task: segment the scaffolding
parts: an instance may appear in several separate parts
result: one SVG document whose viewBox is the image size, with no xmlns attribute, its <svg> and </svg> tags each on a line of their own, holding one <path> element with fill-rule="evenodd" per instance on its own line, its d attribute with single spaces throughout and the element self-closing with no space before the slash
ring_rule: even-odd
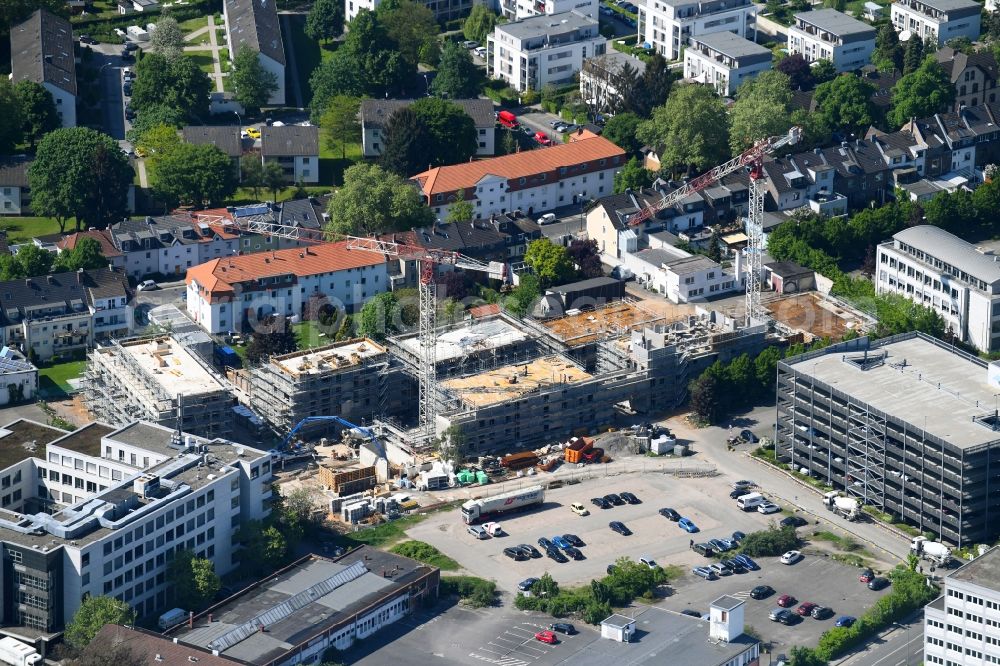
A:
<svg viewBox="0 0 1000 666">
<path fill-rule="evenodd" d="M 858 405 L 852 402 L 848 404 L 849 414 L 849 427 L 847 433 L 847 491 L 861 499 L 866 503 L 885 510 L 886 429 L 885 418 L 865 405 Z"/>
</svg>

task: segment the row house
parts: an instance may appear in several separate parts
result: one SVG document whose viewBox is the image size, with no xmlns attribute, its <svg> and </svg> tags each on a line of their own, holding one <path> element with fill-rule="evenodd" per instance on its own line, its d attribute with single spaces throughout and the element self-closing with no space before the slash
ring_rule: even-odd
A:
<svg viewBox="0 0 1000 666">
<path fill-rule="evenodd" d="M 231 256 L 240 252 L 240 238 L 236 229 L 229 224 L 226 211 L 215 211 L 217 222 L 208 222 L 214 211 L 203 211 L 200 215 L 181 213 L 158 217 L 147 217 L 143 220 L 125 220 L 111 226 L 108 232 L 115 249 L 125 256 L 125 268 L 129 277 L 138 280 L 150 275 L 167 276 L 183 276 L 187 269 L 215 258 Z"/>
</svg>

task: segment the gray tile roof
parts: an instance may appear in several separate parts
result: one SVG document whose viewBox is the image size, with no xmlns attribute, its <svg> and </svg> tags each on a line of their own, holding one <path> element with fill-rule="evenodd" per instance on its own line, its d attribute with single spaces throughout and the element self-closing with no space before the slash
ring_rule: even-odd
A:
<svg viewBox="0 0 1000 666">
<path fill-rule="evenodd" d="M 47 83 L 62 89 L 73 95 L 77 95 L 74 44 L 70 22 L 45 10 L 37 10 L 25 21 L 12 27 L 10 34 L 12 77 L 13 81 L 30 80 L 40 84 Z"/>
<path fill-rule="evenodd" d="M 360 113 L 363 126 L 367 129 L 383 129 L 393 113 L 399 109 L 407 107 L 416 101 L 412 99 L 366 99 L 361 102 Z M 493 103 L 488 99 L 458 99 L 450 101 L 459 106 L 472 118 L 476 128 L 491 128 L 495 126 L 496 122 Z"/>
<path fill-rule="evenodd" d="M 123 272 L 105 268 L 86 271 L 59 273 L 45 276 L 0 282 L 0 323 L 6 326 L 17 324 L 25 319 L 32 319 L 31 311 L 43 306 L 46 312 L 57 311 L 61 314 L 87 311 L 87 306 L 93 305 L 94 299 L 121 296 L 129 297 L 130 293 L 127 278 Z"/>
<path fill-rule="evenodd" d="M 317 198 L 299 199 L 280 203 L 279 220 L 280 224 L 304 228 L 319 229 L 324 225 L 323 213 L 330 198 L 323 196 L 322 200 Z"/>
<path fill-rule="evenodd" d="M 972 54 L 966 54 L 951 47 L 945 46 L 935 53 L 936 60 L 948 74 L 953 84 L 958 82 L 963 72 L 969 67 L 977 67 L 983 70 L 989 79 L 995 81 L 997 77 L 997 62 L 993 52 L 986 50 L 976 52 Z"/>
<path fill-rule="evenodd" d="M 693 255 L 691 256 L 672 260 L 667 265 L 668 269 L 675 274 L 681 275 L 699 272 L 705 270 L 709 270 L 721 268 L 719 264 L 705 256 L 701 255 Z"/>
<path fill-rule="evenodd" d="M 182 133 L 184 141 L 194 144 L 209 144 L 215 146 L 231 157 L 238 157 L 242 155 L 242 140 L 240 134 L 240 127 L 236 125 L 225 125 L 223 126 L 187 126 L 183 128 Z"/>
<path fill-rule="evenodd" d="M 315 126 L 286 125 L 277 127 L 269 126 L 262 127 L 261 148 L 261 154 L 265 157 L 310 156 L 319 157 L 319 128 Z"/>
<path fill-rule="evenodd" d="M 175 242 L 184 245 L 200 243 L 214 238 L 215 230 L 208 236 L 200 234 L 191 215 L 177 214 L 158 217 L 148 217 L 144 220 L 124 220 L 111 226 L 109 232 L 116 248 L 124 252 L 141 249 L 138 247 L 125 247 L 126 244 L 135 243 L 141 246 L 143 241 L 149 240 L 149 250 L 172 246 Z"/>
<path fill-rule="evenodd" d="M 27 174 L 27 170 L 33 161 L 32 158 L 24 155 L 14 156 L 0 157 L 0 186 L 11 187 L 19 187 L 23 188 L 29 186 Z"/>
<path fill-rule="evenodd" d="M 276 6 L 276 0 L 225 0 L 228 29 L 233 50 L 238 52 L 240 46 L 245 45 L 269 57 L 282 65 L 286 64 L 282 36 Z M 235 57 L 235 51 L 230 57 Z"/>
<path fill-rule="evenodd" d="M 801 21 L 842 38 L 857 36 L 875 38 L 875 29 L 869 24 L 862 22 L 834 9 L 825 8 L 812 11 L 798 13 L 793 16 L 797 21 Z"/>
<path fill-rule="evenodd" d="M 956 268 L 988 284 L 1000 283 L 1000 261 L 998 257 L 984 254 L 977 250 L 975 246 L 940 228 L 929 225 L 921 225 L 902 230 L 893 236 L 895 241 L 906 244 Z"/>
</svg>

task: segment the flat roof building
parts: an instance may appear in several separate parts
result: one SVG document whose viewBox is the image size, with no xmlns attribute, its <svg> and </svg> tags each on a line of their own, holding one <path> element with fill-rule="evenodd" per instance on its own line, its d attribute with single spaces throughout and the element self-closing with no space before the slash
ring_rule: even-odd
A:
<svg viewBox="0 0 1000 666">
<path fill-rule="evenodd" d="M 975 42 L 980 36 L 982 5 L 972 0 L 897 0 L 891 4 L 891 21 L 897 32 L 906 33 L 920 39 L 929 39 L 941 46 L 950 40 L 960 37 L 965 37 Z"/>
<path fill-rule="evenodd" d="M 943 594 L 924 608 L 924 663 L 938 665 L 955 664 L 1000 664 L 1000 629 L 997 625 L 997 618 L 1000 611 L 1000 548 L 994 547 L 987 552 L 962 566 L 945 577 Z"/>
<path fill-rule="evenodd" d="M 752 79 L 762 72 L 771 69 L 772 54 L 770 50 L 754 42 L 729 32 L 716 32 L 690 38 L 690 46 L 684 51 L 684 77 L 712 86 L 721 96 L 732 96 L 744 82 Z"/>
<path fill-rule="evenodd" d="M 853 71 L 868 64 L 875 45 L 875 28 L 834 9 L 820 9 L 799 13 L 794 15 L 795 23 L 789 28 L 787 46 L 790 55 L 800 54 L 810 63 L 825 60 L 830 60 L 838 72 Z"/>
<path fill-rule="evenodd" d="M 862 338 L 784 360 L 778 366 L 776 435 L 779 458 L 806 473 L 916 527 L 957 545 L 991 542 L 1000 531 L 1000 524 L 990 518 L 1000 510 L 1000 484 L 987 470 L 1000 463 L 1000 425 L 997 421 L 995 396 L 1000 387 L 993 365 L 922 334 L 912 333 L 874 341 Z"/>
<path fill-rule="evenodd" d="M 755 38 L 755 20 L 757 8 L 751 0 L 639 0 L 638 4 L 638 24 L 637 29 L 640 43 L 646 42 L 658 53 L 669 61 L 679 59 L 688 42 L 688 37 L 699 37 L 712 33 L 730 32 L 751 40 Z"/>
</svg>

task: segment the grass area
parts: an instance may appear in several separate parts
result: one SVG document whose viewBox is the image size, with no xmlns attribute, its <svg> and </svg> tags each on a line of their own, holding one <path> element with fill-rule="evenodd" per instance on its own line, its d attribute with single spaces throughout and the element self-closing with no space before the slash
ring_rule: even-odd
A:
<svg viewBox="0 0 1000 666">
<path fill-rule="evenodd" d="M 869 505 L 865 505 L 861 509 L 878 520 L 890 524 L 900 530 L 912 536 L 920 536 L 922 533 L 917 528 L 898 520 L 892 515 L 880 511 L 876 508 Z"/>
<path fill-rule="evenodd" d="M 391 548 L 390 552 L 419 561 L 438 568 L 444 571 L 456 571 L 461 567 L 458 562 L 442 553 L 435 547 L 424 542 L 412 540 L 399 543 Z"/>
<path fill-rule="evenodd" d="M 185 51 L 184 55 L 194 61 L 201 70 L 211 75 L 214 71 L 214 60 L 210 49 L 205 51 Z"/>
<path fill-rule="evenodd" d="M 827 531 L 817 531 L 812 535 L 812 539 L 830 542 L 838 548 L 847 552 L 857 552 L 863 550 L 863 546 L 850 537 L 842 537 L 831 532 Z"/>
<path fill-rule="evenodd" d="M 199 16 L 201 17 L 196 17 L 179 22 L 178 24 L 185 36 L 195 31 L 208 26 L 208 20 L 207 16 Z M 208 39 L 206 34 L 206 40 Z"/>
<path fill-rule="evenodd" d="M 459 596 L 462 602 L 469 606 L 477 608 L 492 606 L 496 604 L 496 583 L 472 576 L 441 576 L 439 591 L 442 596 Z"/>
<path fill-rule="evenodd" d="M 74 390 L 68 380 L 81 377 L 86 367 L 86 361 L 72 361 L 64 363 L 56 364 L 39 369 L 39 393 L 44 399 L 60 398 L 65 397 Z"/>
<path fill-rule="evenodd" d="M 231 71 L 231 64 L 229 54 L 229 50 L 226 48 L 220 48 L 219 51 L 220 65 L 221 71 L 225 74 Z"/>
<path fill-rule="evenodd" d="M 277 202 L 287 201 L 293 198 L 296 192 L 297 187 L 291 186 L 283 189 L 278 192 L 277 197 L 272 197 L 272 193 L 270 190 L 260 189 L 255 197 L 252 188 L 238 188 L 234 194 L 227 202 L 228 205 L 242 205 L 259 202 L 265 200 L 271 200 Z M 310 196 L 318 196 L 330 193 L 332 187 L 328 186 L 313 186 L 304 186 L 302 189 Z"/>
<path fill-rule="evenodd" d="M 18 243 L 26 241 L 37 236 L 60 233 L 59 225 L 54 218 L 36 217 L 6 217 L 0 218 L 0 229 L 6 230 L 8 243 Z M 67 230 L 75 229 L 75 222 L 71 219 L 66 225 Z"/>
<path fill-rule="evenodd" d="M 363 544 L 378 548 L 385 548 L 406 539 L 405 529 L 421 522 L 426 518 L 428 514 L 412 514 L 371 528 L 367 528 L 345 535 L 347 540 L 356 544 Z"/>
<path fill-rule="evenodd" d="M 327 345 L 333 343 L 335 332 L 328 331 L 317 322 L 313 321 L 306 321 L 292 326 L 295 333 L 299 349 L 308 349 Z"/>
<path fill-rule="evenodd" d="M 320 128 L 320 182 L 336 185 L 343 183 L 343 172 L 351 165 L 362 160 L 362 146 L 360 142 L 345 142 L 335 139 L 329 141 L 328 132 L 325 128 Z"/>
<path fill-rule="evenodd" d="M 290 34 L 285 36 L 286 43 L 291 43 L 294 49 L 297 74 L 303 98 L 303 105 L 308 107 L 312 98 L 312 92 L 308 82 L 312 73 L 322 60 L 322 55 L 319 43 L 306 35 L 304 31 L 305 15 L 296 15 L 290 17 L 288 24 Z"/>
</svg>

